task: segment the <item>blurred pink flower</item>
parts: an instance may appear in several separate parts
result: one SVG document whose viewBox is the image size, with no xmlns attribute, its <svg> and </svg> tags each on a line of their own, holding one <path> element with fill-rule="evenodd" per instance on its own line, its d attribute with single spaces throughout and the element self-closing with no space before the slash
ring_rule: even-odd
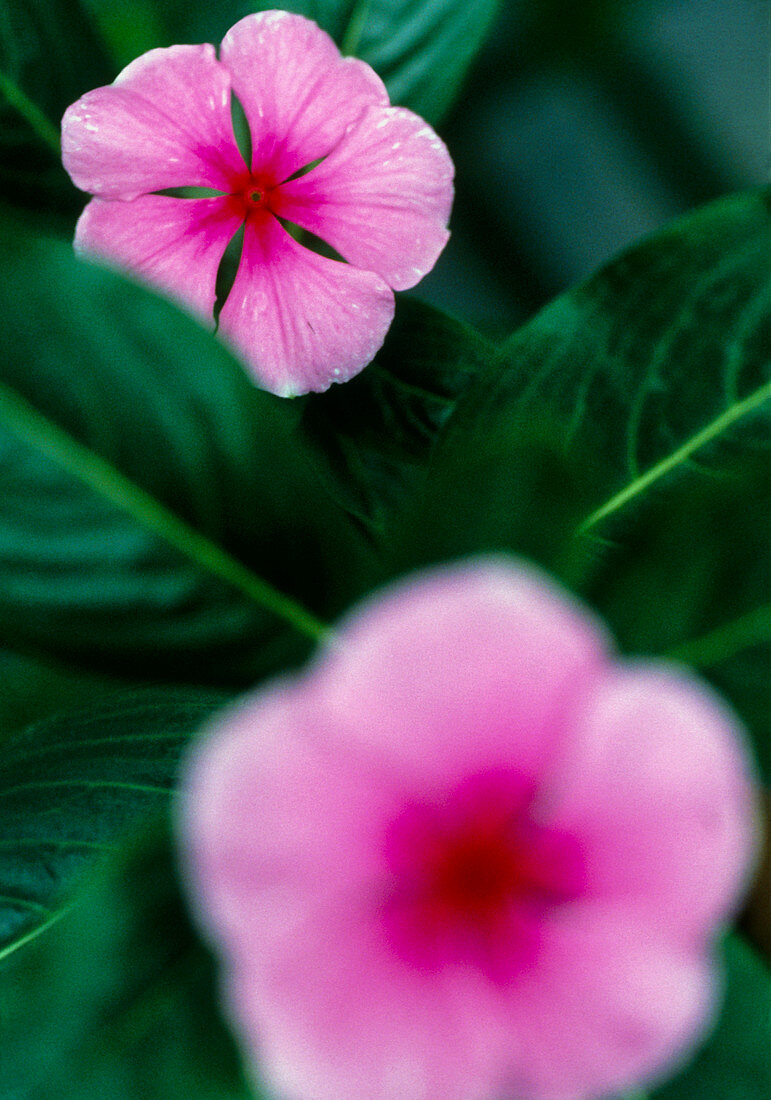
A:
<svg viewBox="0 0 771 1100">
<path fill-rule="evenodd" d="M 245 17 L 225 35 L 218 60 L 212 45 L 183 45 L 149 51 L 124 69 L 113 84 L 87 93 L 65 112 L 62 127 L 63 162 L 77 187 L 94 195 L 77 224 L 76 248 L 114 263 L 174 298 L 212 325 L 217 272 L 229 240 L 245 224 L 243 250 L 236 278 L 219 316 L 219 333 L 239 352 L 263 387 L 281 395 L 323 390 L 356 374 L 375 356 L 394 315 L 394 291 L 413 287 L 432 267 L 447 241 L 453 170 L 447 150 L 433 130 L 409 110 L 391 107 L 381 79 L 363 61 L 342 57 L 331 38 L 310 20 L 276 10 Z M 325 239 L 348 263 L 327 259 L 297 243 L 277 219 L 285 219 Z M 235 140 L 231 116 L 231 87 L 244 108 L 252 139 L 251 167 L 246 166 Z M 184 199 L 156 193 L 185 186 L 216 189 L 218 197 Z"/>
<path fill-rule="evenodd" d="M 193 751 L 183 778 L 180 836 L 189 889 L 200 920 L 227 961 L 224 984 L 228 1009 L 249 1060 L 281 1097 L 295 1100 L 562 1100 L 605 1096 L 671 1070 L 710 1023 L 718 992 L 712 940 L 738 900 L 754 848 L 752 784 L 736 720 L 708 688 L 672 664 L 612 658 L 604 631 L 588 612 L 531 567 L 495 558 L 427 573 L 377 595 L 342 624 L 336 640 L 306 672 L 259 692 L 226 717 Z"/>
</svg>

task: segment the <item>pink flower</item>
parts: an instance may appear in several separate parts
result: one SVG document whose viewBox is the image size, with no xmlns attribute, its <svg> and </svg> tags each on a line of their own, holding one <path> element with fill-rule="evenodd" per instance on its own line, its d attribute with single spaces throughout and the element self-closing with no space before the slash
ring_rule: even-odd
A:
<svg viewBox="0 0 771 1100">
<path fill-rule="evenodd" d="M 219 316 L 219 332 L 241 355 L 263 387 L 281 395 L 323 390 L 358 373 L 375 355 L 393 318 L 394 291 L 412 287 L 431 269 L 447 241 L 453 170 L 446 148 L 426 122 L 406 109 L 390 107 L 385 87 L 368 64 L 341 56 L 332 39 L 311 21 L 279 10 L 244 17 L 223 38 L 218 61 L 212 45 L 184 45 L 150 51 L 125 68 L 112 85 L 87 93 L 66 111 L 62 126 L 63 163 L 78 187 L 94 195 L 77 224 L 76 248 L 117 265 L 165 292 L 212 326 L 218 268 L 230 239 L 245 224 L 243 251 L 235 281 Z M 236 144 L 231 117 L 231 88 L 244 108 L 253 143 L 251 168 L 246 165 Z M 297 243 L 278 219 L 287 220 L 326 240 L 348 263 L 327 259 Z M 157 193 L 182 186 L 216 189 L 218 197 L 183 199 Z"/>
<path fill-rule="evenodd" d="M 337 640 L 307 671 L 260 692 L 232 712 L 194 749 L 183 781 L 180 837 L 189 887 L 200 920 L 224 955 L 226 1002 L 247 1056 L 284 1100 L 564 1100 L 604 1096 L 670 1069 L 706 1030 L 717 998 L 712 941 L 738 899 L 754 848 L 752 786 L 736 720 L 710 690 L 675 665 L 614 659 L 601 625 L 537 571 L 520 563 L 491 559 L 433 571 L 375 596 L 341 625 Z"/>
</svg>

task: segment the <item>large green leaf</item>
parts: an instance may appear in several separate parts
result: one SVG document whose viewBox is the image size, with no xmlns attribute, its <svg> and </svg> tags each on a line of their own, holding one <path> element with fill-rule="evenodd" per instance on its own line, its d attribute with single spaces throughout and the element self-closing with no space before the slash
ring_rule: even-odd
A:
<svg viewBox="0 0 771 1100">
<path fill-rule="evenodd" d="M 385 81 L 393 103 L 409 107 L 432 123 L 444 114 L 456 97 L 467 69 L 487 34 L 498 6 L 498 0 L 286 0 L 281 7 L 313 19 L 333 36 L 346 53 L 354 54 L 369 63 Z M 273 5 L 245 0 L 222 0 L 216 5 L 180 4 L 175 0 L 167 0 L 160 6 L 169 39 L 218 42 L 233 23 L 256 10 L 268 9 Z"/>
<path fill-rule="evenodd" d="M 0 959 L 62 915 L 63 899 L 85 867 L 110 849 L 132 821 L 166 804 L 175 778 L 180 751 L 223 697 L 189 689 L 112 694 L 87 708 L 36 724 L 2 747 L 2 770 L 0 774 Z"/>
<path fill-rule="evenodd" d="M 0 196 L 19 205 L 39 209 L 43 205 L 69 212 L 77 211 L 79 199 L 61 165 L 56 149 L 60 120 L 67 106 L 89 89 L 111 81 L 114 74 L 96 35 L 78 0 L 5 0 L 0 7 Z"/>
<path fill-rule="evenodd" d="M 672 654 L 713 674 L 752 729 L 761 759 L 771 767 L 767 662 L 771 636 L 769 455 L 771 310 L 771 222 L 765 193 L 730 197 L 693 214 L 625 253 L 587 282 L 559 297 L 512 337 L 493 364 L 470 383 L 442 433 L 418 500 L 411 505 L 397 552 L 399 568 L 493 548 L 533 555 L 580 588 L 609 619 L 625 650 Z"/>
<path fill-rule="evenodd" d="M 216 1011 L 213 965 L 190 927 L 174 883 L 173 857 L 166 837 L 153 830 L 112 857 L 79 897 L 77 905 L 42 935 L 0 963 L 0 1095 L 6 1100 L 245 1100 L 252 1095 L 244 1084 L 236 1051 Z"/>
<path fill-rule="evenodd" d="M 516 333 L 502 349 L 497 371 L 488 372 L 468 391 L 448 431 L 448 446 L 455 433 L 484 435 L 487 412 L 505 408 L 522 419 L 547 407 L 569 416 L 568 442 L 583 441 L 602 454 L 613 477 L 597 487 L 598 504 L 592 526 L 658 486 L 701 465 L 715 470 L 725 456 L 769 447 L 771 299 L 771 192 L 737 195 L 710 205 L 629 250 L 587 282 L 559 297 Z"/>
<path fill-rule="evenodd" d="M 0 367 L 0 624 L 8 644 L 90 663 L 127 676 L 221 679 L 243 683 L 299 654 L 296 638 L 317 633 L 318 623 L 295 603 L 308 604 L 323 618 L 348 602 L 362 549 L 357 527 L 320 489 L 308 444 L 302 445 L 294 430 L 300 407 L 258 391 L 220 344 L 172 306 L 111 273 L 76 261 L 69 245 L 24 234 L 8 225 L 0 243 L 4 278 L 0 291 L 0 307 L 6 323 L 5 357 Z"/>
</svg>

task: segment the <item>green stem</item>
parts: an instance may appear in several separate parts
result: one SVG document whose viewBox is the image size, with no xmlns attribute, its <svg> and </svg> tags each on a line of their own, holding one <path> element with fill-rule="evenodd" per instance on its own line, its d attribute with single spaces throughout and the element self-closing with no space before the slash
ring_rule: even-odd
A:
<svg viewBox="0 0 771 1100">
<path fill-rule="evenodd" d="M 45 143 L 51 148 L 58 158 L 61 154 L 59 132 L 44 113 L 32 102 L 15 82 L 6 74 L 0 70 L 0 92 L 6 99 L 24 118 L 41 139 Z"/>
<path fill-rule="evenodd" d="M 686 461 L 696 452 L 728 429 L 732 424 L 760 407 L 767 399 L 771 398 L 771 381 L 741 401 L 736 403 L 698 432 L 679 448 L 656 464 L 616 494 L 586 519 L 578 529 L 578 534 L 583 534 L 609 515 L 619 510 L 650 487 L 649 486 Z"/>
<path fill-rule="evenodd" d="M 751 611 L 733 621 L 716 628 L 702 637 L 685 642 L 668 651 L 667 657 L 695 666 L 705 668 L 713 666 L 745 649 L 771 640 L 771 605 L 767 605 Z"/>
<path fill-rule="evenodd" d="M 330 628 L 297 603 L 262 579 L 163 505 L 102 458 L 74 439 L 8 386 L 0 382 L 0 416 L 17 436 L 57 463 L 189 558 L 289 624 L 303 634 L 317 641 L 330 637 Z"/>
<path fill-rule="evenodd" d="M 354 55 L 358 49 L 363 33 L 371 4 L 371 0 L 358 0 L 352 13 L 341 43 L 341 53 L 345 56 Z"/>
</svg>

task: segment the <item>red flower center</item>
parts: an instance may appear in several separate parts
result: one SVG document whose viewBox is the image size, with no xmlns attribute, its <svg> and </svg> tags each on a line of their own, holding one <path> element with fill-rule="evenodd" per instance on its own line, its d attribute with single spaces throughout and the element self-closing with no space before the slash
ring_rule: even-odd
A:
<svg viewBox="0 0 771 1100">
<path fill-rule="evenodd" d="M 250 218 L 263 212 L 267 213 L 272 211 L 272 205 L 276 198 L 277 184 L 273 179 L 260 174 L 248 172 L 232 181 L 232 189 L 230 200 L 236 205 L 239 214 L 245 221 Z"/>
<path fill-rule="evenodd" d="M 581 852 L 572 837 L 538 823 L 531 814 L 533 787 L 516 772 L 496 771 L 469 778 L 439 804 L 409 804 L 391 824 L 385 837 L 385 854 L 393 885 L 385 902 L 384 913 L 388 940 L 401 959 L 420 968 L 434 970 L 448 963 L 473 963 L 497 981 L 507 981 L 537 952 L 541 924 L 548 909 L 581 895 L 585 883 Z"/>
</svg>

